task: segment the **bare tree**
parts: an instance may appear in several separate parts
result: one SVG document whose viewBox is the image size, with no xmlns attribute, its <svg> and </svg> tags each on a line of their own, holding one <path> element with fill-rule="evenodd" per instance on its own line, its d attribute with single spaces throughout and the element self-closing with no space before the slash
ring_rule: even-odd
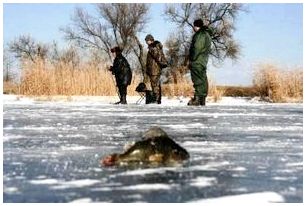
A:
<svg viewBox="0 0 306 206">
<path fill-rule="evenodd" d="M 98 4 L 99 12 L 102 17 L 106 20 L 106 24 L 111 28 L 113 36 L 115 37 L 116 44 L 121 46 L 126 54 L 132 52 L 137 58 L 141 68 L 144 77 L 147 82 L 147 77 L 145 73 L 145 66 L 143 46 L 137 36 L 137 34 L 143 31 L 145 26 L 148 21 L 148 16 L 149 6 L 146 4 L 140 4 L 134 3 L 136 4 Z"/>
<path fill-rule="evenodd" d="M 224 62 L 225 58 L 237 59 L 239 54 L 239 46 L 237 42 L 233 37 L 233 32 L 235 29 L 235 20 L 239 12 L 244 10 L 242 4 L 222 3 L 211 3 L 199 4 L 185 3 L 183 4 L 167 5 L 165 10 L 165 14 L 168 20 L 176 24 L 182 30 L 186 32 L 189 27 L 189 32 L 193 26 L 193 21 L 196 19 L 202 19 L 210 34 L 212 38 L 212 47 L 211 54 L 218 63 Z M 190 38 L 186 41 L 190 42 Z"/>
<path fill-rule="evenodd" d="M 186 31 L 184 30 L 178 30 L 178 32 L 169 34 L 168 38 L 165 43 L 165 45 L 168 51 L 166 53 L 169 59 L 171 64 L 173 67 L 180 66 L 186 66 L 188 62 L 188 58 L 189 52 L 190 43 L 189 41 L 190 37 Z M 175 58 L 175 59 L 172 58 L 176 57 Z"/>
<path fill-rule="evenodd" d="M 166 50 L 165 54 L 169 62 L 170 67 L 177 67 L 179 64 L 180 49 L 181 47 L 180 42 L 181 44 L 180 40 L 175 33 L 171 33 L 168 37 L 165 43 L 165 46 Z"/>
<path fill-rule="evenodd" d="M 188 59 L 190 42 L 188 40 L 188 34 L 183 30 L 175 33 L 171 33 L 165 43 L 166 53 L 165 51 L 166 56 L 170 63 L 170 69 L 168 73 L 167 72 L 168 83 L 172 82 L 176 83 L 180 81 L 184 74 L 189 70 L 187 64 L 188 66 L 189 57 Z"/>
<path fill-rule="evenodd" d="M 60 62 L 67 64 L 70 64 L 72 67 L 74 69 L 78 67 L 81 61 L 81 58 L 78 49 L 74 46 L 72 45 L 65 49 L 60 50 L 56 42 L 53 42 L 52 48 L 50 53 L 50 59 L 53 64 L 56 64 Z"/>
<path fill-rule="evenodd" d="M 6 47 L 3 51 L 3 80 L 7 82 L 12 80 L 13 79 L 13 75 L 11 69 L 13 68 L 11 68 L 14 62 L 12 57 L 9 52 L 7 48 Z"/>
<path fill-rule="evenodd" d="M 111 55 L 109 51 L 114 41 L 107 31 L 107 27 L 100 22 L 98 18 L 90 16 L 87 12 L 80 8 L 76 8 L 74 16 L 72 19 L 73 24 L 64 28 L 59 29 L 65 33 L 65 38 L 76 43 L 82 48 L 95 48 L 104 51 L 109 57 L 111 60 Z"/>
<path fill-rule="evenodd" d="M 103 69 L 101 68 L 105 68 L 109 65 L 105 62 L 107 62 L 106 58 L 108 57 L 103 56 L 103 54 L 97 50 L 95 49 L 90 49 L 88 52 L 88 58 L 89 56 L 87 63 L 88 64 L 92 65 L 92 67 L 97 69 L 98 70 Z"/>
<path fill-rule="evenodd" d="M 31 60 L 33 62 L 35 62 L 36 58 L 38 58 L 45 59 L 47 55 L 48 51 L 48 46 L 42 43 L 38 43 L 32 38 L 28 35 L 21 35 L 20 37 L 9 43 L 9 50 L 13 53 L 15 54 L 16 58 L 19 58 Z"/>
<path fill-rule="evenodd" d="M 111 61 L 110 48 L 115 45 L 119 45 L 124 49 L 123 53 L 128 54 L 132 53 L 138 60 L 144 75 L 145 68 L 143 46 L 140 42 L 137 36 L 139 32 L 143 31 L 145 25 L 148 19 L 148 12 L 149 8 L 147 4 L 119 4 L 96 4 L 98 14 L 95 16 L 90 15 L 85 11 L 79 8 L 76 10 L 74 18 L 72 19 L 74 24 L 62 29 L 61 29 L 66 35 L 67 39 L 75 42 L 83 48 L 95 48 L 101 51 L 104 51 Z"/>
</svg>

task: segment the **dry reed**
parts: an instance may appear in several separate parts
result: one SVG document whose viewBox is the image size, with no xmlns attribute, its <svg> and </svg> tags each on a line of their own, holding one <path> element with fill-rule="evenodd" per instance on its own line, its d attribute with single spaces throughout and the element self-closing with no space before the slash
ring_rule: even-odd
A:
<svg viewBox="0 0 306 206">
<path fill-rule="evenodd" d="M 3 84 L 3 93 L 6 94 L 18 94 L 19 92 L 19 88 L 18 84 L 17 84 L 12 81 L 4 81 Z"/>
<path fill-rule="evenodd" d="M 59 62 L 55 65 L 47 62 L 37 60 L 35 63 L 31 62 L 22 62 L 22 77 L 19 85 L 8 82 L 4 82 L 4 92 L 11 93 L 34 96 L 53 96 L 57 95 L 70 96 L 76 95 L 93 96 L 113 96 L 117 95 L 114 76 L 107 69 L 106 65 L 98 66 L 97 64 L 85 63 L 76 68 L 67 63 Z M 301 102 L 303 98 L 303 69 L 296 69 L 289 71 L 283 71 L 273 65 L 265 64 L 257 67 L 254 74 L 253 81 L 252 95 L 258 95 L 273 102 Z M 170 97 L 173 96 L 180 96 L 189 97 L 193 96 L 193 86 L 191 80 L 184 77 L 180 77 L 176 84 L 172 83 L 162 84 L 162 95 Z M 209 77 L 209 92 L 208 96 L 215 102 L 219 101 L 227 92 L 227 87 L 217 87 L 213 80 Z M 135 89 L 142 79 L 139 75 L 134 74 L 131 85 L 128 88 L 128 96 L 137 96 Z M 238 94 L 244 93 L 239 86 Z M 235 93 L 236 88 L 232 88 L 231 93 Z"/>
<path fill-rule="evenodd" d="M 274 65 L 268 64 L 263 64 L 256 67 L 253 79 L 253 83 L 261 97 L 267 99 L 272 102 L 294 102 L 298 101 L 298 102 L 302 101 L 303 97 L 303 69 L 299 68 L 288 71 L 282 70 Z"/>
<path fill-rule="evenodd" d="M 162 87 L 162 92 L 164 96 L 177 96 L 192 97 L 194 93 L 193 83 L 189 80 L 185 78 L 182 77 L 178 82 L 180 83 L 175 84 L 164 84 Z M 225 91 L 226 90 L 222 88 L 218 88 L 212 78 L 208 78 L 209 84 L 208 96 L 215 102 L 217 102 L 221 100 L 223 95 Z"/>
<path fill-rule="evenodd" d="M 59 62 L 55 65 L 38 59 L 35 63 L 31 62 L 23 62 L 22 67 L 23 68 L 22 79 L 20 85 L 20 94 L 24 95 L 39 96 L 50 96 L 59 95 L 70 96 L 77 95 L 100 96 L 112 96 L 117 95 L 114 76 L 106 69 L 106 65 L 99 67 L 95 64 L 88 63 L 78 68 L 75 68 L 70 64 Z M 172 96 L 193 96 L 193 87 L 191 81 L 181 77 L 177 84 L 162 84 L 162 95 L 171 97 Z M 209 83 L 209 94 L 216 101 L 220 100 L 224 92 L 217 88 L 211 80 Z M 128 95 L 133 96 L 138 95 L 135 89 L 141 81 L 141 77 L 138 75 L 133 75 L 132 83 L 128 88 Z"/>
<path fill-rule="evenodd" d="M 117 94 L 114 76 L 105 68 L 99 68 L 89 65 L 91 64 L 84 65 L 80 68 L 73 68 L 70 64 L 59 63 L 55 66 L 41 61 L 35 63 L 31 62 L 23 62 L 23 72 L 20 87 L 20 93 L 24 95 L 70 95 L 68 96 L 77 95 L 100 96 L 112 96 Z M 138 77 L 134 75 L 131 85 L 128 88 L 128 95 L 136 95 L 135 89 L 140 81 Z"/>
</svg>

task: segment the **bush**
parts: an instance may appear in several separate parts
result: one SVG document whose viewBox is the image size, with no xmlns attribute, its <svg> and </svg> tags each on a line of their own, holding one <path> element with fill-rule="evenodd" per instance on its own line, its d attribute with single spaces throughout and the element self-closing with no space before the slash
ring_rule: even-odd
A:
<svg viewBox="0 0 306 206">
<path fill-rule="evenodd" d="M 254 86 L 248 86 L 244 87 L 240 86 L 220 86 L 216 87 L 219 89 L 223 89 L 224 91 L 224 96 L 239 97 L 254 97 L 259 96 L 259 92 L 257 90 Z"/>
<path fill-rule="evenodd" d="M 18 94 L 19 92 L 19 88 L 17 84 L 12 81 L 4 81 L 3 84 L 3 93 L 6 94 Z"/>
<path fill-rule="evenodd" d="M 285 71 L 278 68 L 274 65 L 268 64 L 258 65 L 255 69 L 255 71 L 253 79 L 253 83 L 259 94 L 262 98 L 266 98 L 273 102 L 302 101 L 303 97 L 303 70 L 299 68 L 289 71 Z"/>
</svg>

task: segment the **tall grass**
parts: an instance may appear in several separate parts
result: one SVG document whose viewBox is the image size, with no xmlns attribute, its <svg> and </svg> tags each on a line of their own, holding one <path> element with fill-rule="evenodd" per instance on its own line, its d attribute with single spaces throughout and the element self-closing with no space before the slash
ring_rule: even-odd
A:
<svg viewBox="0 0 306 206">
<path fill-rule="evenodd" d="M 182 96 L 186 97 L 194 95 L 193 94 L 193 87 L 191 82 L 185 79 L 178 83 L 171 83 L 163 84 L 162 87 L 162 95 L 165 96 Z"/>
<path fill-rule="evenodd" d="M 298 68 L 288 71 L 283 70 L 274 65 L 268 64 L 261 64 L 256 67 L 253 79 L 253 83 L 261 97 L 266 98 L 273 102 L 283 102 L 298 101 L 302 101 L 303 97 L 303 70 L 300 68 Z"/>
<path fill-rule="evenodd" d="M 181 77 L 176 85 L 175 83 L 170 84 L 166 84 L 162 85 L 162 94 L 165 96 L 179 96 L 190 97 L 194 95 L 194 90 L 192 81 L 187 79 L 183 77 Z M 218 88 L 212 78 L 208 78 L 209 83 L 208 96 L 215 102 L 216 102 L 220 101 L 225 91 L 223 88 Z"/>
<path fill-rule="evenodd" d="M 19 88 L 18 84 L 17 84 L 10 80 L 11 81 L 4 81 L 3 84 L 3 93 L 6 94 L 17 94 L 21 92 L 19 92 Z"/>
<path fill-rule="evenodd" d="M 114 76 L 106 69 L 108 65 L 98 65 L 94 63 L 85 62 L 76 68 L 72 65 L 68 63 L 60 62 L 53 64 L 38 59 L 35 63 L 31 62 L 22 62 L 22 76 L 20 84 L 17 86 L 8 82 L 4 82 L 4 91 L 25 95 L 39 96 L 44 95 L 48 96 L 59 95 L 70 96 L 77 95 L 100 96 L 113 96 L 117 95 Z M 253 86 L 248 89 L 248 94 L 256 95 L 260 95 L 263 99 L 267 99 L 272 102 L 301 102 L 303 97 L 303 70 L 299 68 L 288 71 L 282 70 L 274 65 L 267 64 L 257 65 L 254 73 L 253 82 Z M 178 84 L 170 83 L 162 85 L 162 96 L 180 96 L 189 97 L 193 96 L 194 89 L 191 80 L 182 76 L 177 80 Z M 222 97 L 229 92 L 227 87 L 218 87 L 210 77 L 209 80 L 209 92 L 208 96 L 215 102 L 219 101 Z M 132 84 L 128 88 L 128 96 L 137 96 L 138 94 L 135 89 L 142 79 L 140 75 L 133 75 Z M 245 91 L 240 88 L 231 88 L 231 94 L 236 93 L 243 96 Z"/>
<path fill-rule="evenodd" d="M 75 68 L 71 65 L 62 63 L 62 62 L 55 65 L 49 64 L 38 60 L 36 63 L 30 62 L 23 62 L 23 71 L 20 89 L 21 94 L 26 95 L 80 95 L 103 96 L 110 96 L 117 95 L 114 76 L 105 67 L 99 68 L 90 64 L 85 64 L 79 68 Z M 135 88 L 141 80 L 134 75 L 131 85 L 128 88 L 128 95 L 136 95 Z"/>
<path fill-rule="evenodd" d="M 114 76 L 106 69 L 106 65 L 100 67 L 95 64 L 86 63 L 76 69 L 70 64 L 59 62 L 55 65 L 38 59 L 36 62 L 23 62 L 22 66 L 23 70 L 20 86 L 20 94 L 36 96 L 44 95 L 48 96 L 57 95 L 64 95 L 68 96 L 77 95 L 104 96 L 112 96 L 117 95 Z M 167 96 L 193 96 L 193 87 L 191 81 L 181 77 L 178 84 L 162 84 L 162 95 Z M 218 101 L 222 97 L 223 91 L 219 90 L 212 81 L 209 81 L 209 95 L 213 97 L 214 101 Z M 141 81 L 141 77 L 134 74 L 131 85 L 128 88 L 128 95 L 138 95 L 135 89 Z"/>
</svg>

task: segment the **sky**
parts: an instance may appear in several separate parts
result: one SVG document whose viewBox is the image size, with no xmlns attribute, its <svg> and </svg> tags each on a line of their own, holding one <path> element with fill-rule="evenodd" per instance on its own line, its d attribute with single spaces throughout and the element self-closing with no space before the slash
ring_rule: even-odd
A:
<svg viewBox="0 0 306 206">
<path fill-rule="evenodd" d="M 241 53 L 240 57 L 237 61 L 227 60 L 221 65 L 217 67 L 210 64 L 208 66 L 208 75 L 219 85 L 229 85 L 244 86 L 251 85 L 254 68 L 257 65 L 263 63 L 271 63 L 286 69 L 302 67 L 303 63 L 303 4 L 276 3 L 270 4 L 249 4 L 244 4 L 248 11 L 240 13 L 236 21 L 236 30 L 233 35 L 241 46 Z M 3 3 L 3 43 L 5 47 L 9 42 L 24 34 L 30 34 L 35 40 L 46 43 L 51 43 L 55 40 L 61 44 L 66 44 L 63 33 L 58 28 L 64 27 L 71 23 L 71 18 L 76 7 L 80 7 L 84 8 L 90 13 L 96 13 L 94 4 L 75 4 L 59 3 L 49 4 L 19 3 L 17 4 Z M 155 38 L 163 43 L 168 37 L 170 33 L 175 31 L 176 26 L 166 21 L 164 16 L 162 15 L 165 4 L 152 3 L 150 9 L 150 21 L 146 28 L 144 33 L 140 34 L 140 38 L 143 39 L 147 33 L 151 33 Z"/>
</svg>

